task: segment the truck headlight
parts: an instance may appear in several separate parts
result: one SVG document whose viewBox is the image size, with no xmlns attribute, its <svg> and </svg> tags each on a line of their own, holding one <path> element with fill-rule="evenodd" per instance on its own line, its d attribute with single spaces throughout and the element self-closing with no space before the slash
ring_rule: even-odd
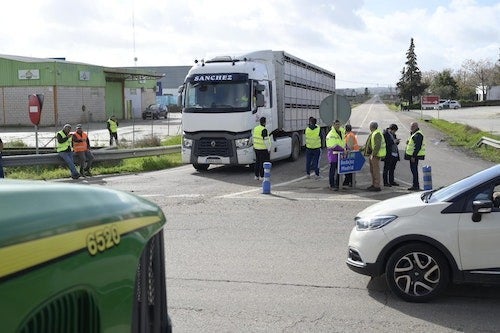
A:
<svg viewBox="0 0 500 333">
<path fill-rule="evenodd" d="M 191 139 L 183 138 L 183 147 L 186 148 L 191 148 L 193 144 L 193 140 Z"/>
<path fill-rule="evenodd" d="M 386 215 L 384 216 L 377 216 L 361 218 L 362 217 L 357 217 L 355 218 L 356 226 L 357 230 L 363 231 L 364 230 L 373 230 L 378 229 L 383 227 L 398 218 L 394 215 Z"/>
<path fill-rule="evenodd" d="M 245 138 L 241 139 L 236 139 L 235 142 L 236 148 L 239 149 L 248 148 L 250 145 L 250 138 Z"/>
</svg>

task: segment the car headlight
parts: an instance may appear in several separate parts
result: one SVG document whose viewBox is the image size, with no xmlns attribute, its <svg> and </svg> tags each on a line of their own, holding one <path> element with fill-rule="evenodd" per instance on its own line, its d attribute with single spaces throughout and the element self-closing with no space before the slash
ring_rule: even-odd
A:
<svg viewBox="0 0 500 333">
<path fill-rule="evenodd" d="M 355 218 L 356 226 L 357 230 L 363 231 L 364 230 L 373 230 L 378 229 L 383 227 L 398 218 L 394 215 L 386 215 L 384 216 L 377 216 L 361 218 L 362 217 L 357 217 Z"/>
<path fill-rule="evenodd" d="M 193 140 L 191 139 L 183 138 L 183 147 L 186 148 L 191 148 L 193 144 Z"/>
<path fill-rule="evenodd" d="M 250 138 L 245 138 L 241 139 L 236 139 L 235 142 L 236 148 L 239 149 L 248 148 L 250 145 Z"/>
</svg>

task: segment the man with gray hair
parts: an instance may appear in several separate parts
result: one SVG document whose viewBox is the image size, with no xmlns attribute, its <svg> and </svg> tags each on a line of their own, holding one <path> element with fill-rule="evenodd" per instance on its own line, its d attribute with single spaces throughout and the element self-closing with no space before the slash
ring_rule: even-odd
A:
<svg viewBox="0 0 500 333">
<path fill-rule="evenodd" d="M 385 158 L 386 152 L 386 146 L 384 138 L 382 132 L 378 128 L 378 123 L 374 121 L 371 121 L 369 127 L 371 132 L 367 139 L 365 146 L 365 156 L 369 156 L 369 160 L 370 170 L 372 181 L 372 185 L 367 188 L 368 191 L 372 191 L 376 192 L 381 191 L 380 182 L 380 160 Z"/>
</svg>

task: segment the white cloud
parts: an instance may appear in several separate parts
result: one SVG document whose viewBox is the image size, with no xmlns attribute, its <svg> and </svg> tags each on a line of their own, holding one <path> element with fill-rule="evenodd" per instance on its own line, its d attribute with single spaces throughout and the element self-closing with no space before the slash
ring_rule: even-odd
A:
<svg viewBox="0 0 500 333">
<path fill-rule="evenodd" d="M 433 0 L 424 2 L 375 0 L 330 1 L 324 0 L 271 0 L 263 2 L 238 2 L 227 0 L 205 0 L 141 2 L 134 0 L 72 0 L 32 0 L 11 3 L 12 10 L 0 12 L 0 27 L 5 33 L 0 38 L 0 54 L 9 54 L 38 57 L 65 57 L 70 61 L 83 62 L 106 66 L 133 66 L 136 55 L 138 66 L 187 65 L 209 53 L 232 51 L 237 52 L 261 49 L 283 50 L 337 73 L 337 87 L 387 86 L 396 84 L 406 58 L 410 38 L 414 37 L 419 68 L 423 71 L 450 69 L 458 69 L 465 59 L 486 59 L 493 61 L 498 59 L 500 32 L 498 24 L 500 16 L 500 3 L 493 0 L 476 1 L 470 0 Z"/>
</svg>

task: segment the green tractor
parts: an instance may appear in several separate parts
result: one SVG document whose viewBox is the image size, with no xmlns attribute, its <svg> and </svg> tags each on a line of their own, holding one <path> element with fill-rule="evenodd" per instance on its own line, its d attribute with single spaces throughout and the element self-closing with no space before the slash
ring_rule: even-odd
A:
<svg viewBox="0 0 500 333">
<path fill-rule="evenodd" d="M 0 315 L 1 331 L 9 333 L 37 333 L 172 332 L 172 327 L 167 311 L 166 282 L 163 231 L 165 216 L 158 206 L 146 200 L 128 193 L 97 187 L 76 184 L 6 180 L 0 180 Z"/>
</svg>

